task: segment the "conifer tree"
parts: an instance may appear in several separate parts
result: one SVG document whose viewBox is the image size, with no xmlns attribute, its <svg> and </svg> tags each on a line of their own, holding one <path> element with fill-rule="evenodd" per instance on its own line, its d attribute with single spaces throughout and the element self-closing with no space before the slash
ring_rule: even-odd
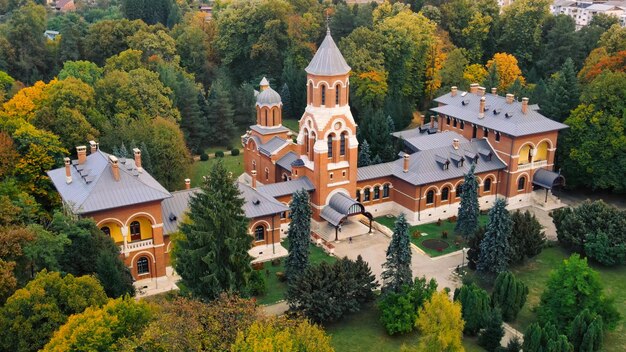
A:
<svg viewBox="0 0 626 352">
<path fill-rule="evenodd" d="M 531 323 L 525 331 L 524 336 L 522 347 L 523 351 L 528 352 L 537 352 L 542 351 L 542 344 L 541 346 L 542 338 L 542 334 L 543 332 L 541 326 L 537 323 Z"/>
<path fill-rule="evenodd" d="M 506 349 L 503 350 L 506 352 L 520 352 L 522 349 L 522 343 L 519 337 L 518 336 L 514 336 L 508 343 Z"/>
<path fill-rule="evenodd" d="M 490 299 L 486 291 L 472 283 L 463 285 L 460 289 L 456 289 L 454 295 L 454 300 L 461 302 L 463 320 L 465 321 L 464 333 L 471 336 L 475 336 L 485 325 L 485 319 L 487 314 L 490 310 Z"/>
<path fill-rule="evenodd" d="M 370 149 L 369 144 L 367 140 L 363 140 L 362 144 L 361 142 L 358 158 L 358 167 L 360 167 L 372 165 L 371 153 Z"/>
<path fill-rule="evenodd" d="M 492 88 L 496 88 L 498 87 L 500 82 L 499 80 L 499 76 L 497 70 L 497 63 L 494 61 L 488 70 L 488 74 L 485 78 L 485 79 L 482 83 L 483 87 L 486 87 L 487 90 L 490 90 Z"/>
<path fill-rule="evenodd" d="M 383 280 L 383 284 L 382 289 L 383 293 L 392 292 L 398 294 L 404 285 L 409 285 L 412 283 L 411 252 L 409 234 L 409 225 L 403 213 L 402 212 L 395 222 L 393 235 L 386 254 L 386 261 L 383 265 L 383 271 L 381 276 Z"/>
<path fill-rule="evenodd" d="M 511 233 L 512 223 L 508 210 L 506 208 L 506 203 L 503 198 L 498 198 L 489 212 L 489 218 L 486 229 L 485 237 L 480 245 L 480 253 L 477 270 L 484 273 L 499 273 L 507 270 L 511 251 L 508 240 Z"/>
<path fill-rule="evenodd" d="M 143 143 L 142 141 L 140 148 L 140 149 L 142 153 L 142 166 L 146 171 L 151 172 L 153 168 L 153 166 L 151 156 L 148 148 L 144 141 Z"/>
<path fill-rule="evenodd" d="M 125 158 L 129 158 L 130 156 L 130 154 L 123 141 L 119 149 L 119 155 L 117 155 L 117 156 Z"/>
<path fill-rule="evenodd" d="M 514 320 L 526 301 L 528 293 L 528 287 L 514 276 L 511 272 L 507 271 L 501 273 L 497 276 L 491 298 L 493 306 L 501 309 L 503 319 L 509 322 Z"/>
<path fill-rule="evenodd" d="M 235 114 L 231 97 L 231 92 L 224 80 L 218 79 L 211 88 L 209 98 L 210 113 L 208 116 L 209 123 L 212 127 L 214 132 L 211 140 L 217 145 L 224 145 L 230 142 L 231 139 L 235 132 L 234 115 Z"/>
<path fill-rule="evenodd" d="M 576 108 L 579 104 L 580 92 L 580 87 L 575 68 L 572 59 L 568 58 L 559 71 L 552 75 L 548 82 L 545 99 L 541 99 L 541 110 L 544 115 L 554 120 L 562 122 L 570 115 L 570 111 Z"/>
<path fill-rule="evenodd" d="M 180 225 L 180 237 L 174 241 L 174 266 L 184 285 L 194 296 L 207 300 L 214 300 L 223 292 L 232 292 L 246 295 L 248 291 L 248 283 L 251 272 L 250 258 L 248 251 L 251 246 L 251 239 L 247 233 L 248 222 L 242 209 L 244 201 L 232 177 L 225 168 L 222 161 L 218 161 L 211 169 L 199 192 L 190 198 L 188 215 L 189 221 Z"/>
<path fill-rule="evenodd" d="M 475 164 L 473 163 L 470 168 L 469 172 L 465 175 L 464 182 L 462 185 L 462 190 L 461 199 L 458 212 L 457 221 L 455 228 L 455 232 L 462 235 L 464 238 L 468 239 L 475 234 L 479 226 L 478 220 L 480 212 L 478 201 L 478 183 L 474 173 L 475 169 Z"/>
<path fill-rule="evenodd" d="M 483 347 L 490 352 L 497 351 L 500 346 L 501 346 L 500 342 L 504 334 L 504 330 L 502 326 L 503 322 L 502 317 L 500 310 L 496 307 L 489 311 L 485 318 L 485 328 L 480 332 L 478 340 L 478 344 Z"/>
<path fill-rule="evenodd" d="M 578 351 L 584 352 L 591 351 L 599 351 L 602 345 L 603 341 L 603 322 L 601 316 L 596 316 L 588 327 L 588 328 L 584 336 L 580 347 Z"/>
<path fill-rule="evenodd" d="M 283 104 L 282 109 L 282 113 L 283 119 L 290 119 L 294 118 L 294 114 L 292 109 L 291 100 L 291 95 L 288 84 L 284 83 L 281 89 L 280 95 Z"/>
<path fill-rule="evenodd" d="M 592 315 L 589 309 L 585 309 L 578 314 L 571 324 L 569 330 L 568 338 L 574 347 L 574 352 L 585 352 L 598 351 L 602 345 L 603 337 L 603 324 L 602 317 L 598 315 Z"/>
<path fill-rule="evenodd" d="M 309 264 L 309 244 L 311 231 L 310 227 L 312 211 L 311 211 L 309 195 L 307 191 L 303 189 L 293 193 L 292 200 L 290 207 L 291 221 L 288 228 L 289 249 L 289 253 L 285 263 L 285 273 L 289 281 L 292 281 L 302 274 Z"/>
</svg>

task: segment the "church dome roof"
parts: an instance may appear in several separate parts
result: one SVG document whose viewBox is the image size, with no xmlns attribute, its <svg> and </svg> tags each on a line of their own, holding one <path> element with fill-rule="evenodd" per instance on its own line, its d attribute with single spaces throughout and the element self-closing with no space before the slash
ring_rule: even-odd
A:
<svg viewBox="0 0 626 352">
<path fill-rule="evenodd" d="M 267 88 L 262 91 L 257 95 L 257 99 L 256 101 L 257 105 L 278 105 L 282 104 L 282 101 L 280 95 L 274 90 L 270 87 L 268 86 Z"/>
<path fill-rule="evenodd" d="M 306 73 L 317 75 L 328 76 L 343 75 L 348 73 L 351 69 L 346 62 L 331 36 L 330 30 L 327 30 L 326 36 L 310 63 L 305 69 Z"/>
</svg>

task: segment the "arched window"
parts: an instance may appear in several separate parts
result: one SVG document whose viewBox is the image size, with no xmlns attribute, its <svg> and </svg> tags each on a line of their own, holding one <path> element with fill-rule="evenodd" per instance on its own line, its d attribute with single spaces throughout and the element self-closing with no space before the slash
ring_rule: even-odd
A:
<svg viewBox="0 0 626 352">
<path fill-rule="evenodd" d="M 370 201 L 370 190 L 369 188 L 365 188 L 364 191 L 364 197 L 363 201 L 366 202 Z"/>
<path fill-rule="evenodd" d="M 473 127 L 472 134 L 472 138 L 477 138 L 477 127 L 475 124 Z"/>
<path fill-rule="evenodd" d="M 523 176 L 518 179 L 518 189 L 519 191 L 523 191 L 525 188 L 526 178 L 527 177 Z"/>
<path fill-rule="evenodd" d="M 357 202 L 361 202 L 361 190 L 357 190 L 356 193 L 356 200 Z"/>
<path fill-rule="evenodd" d="M 389 184 L 385 184 L 384 186 L 383 184 L 383 198 L 388 198 L 389 196 L 390 185 Z"/>
<path fill-rule="evenodd" d="M 379 186 L 375 186 L 374 188 L 374 192 L 373 199 L 377 200 L 380 199 L 380 188 Z"/>
<path fill-rule="evenodd" d="M 331 134 L 329 134 L 327 138 L 328 153 L 328 157 L 331 158 L 333 157 L 333 135 Z"/>
<path fill-rule="evenodd" d="M 265 109 L 265 114 L 264 112 L 265 118 L 265 123 L 264 123 L 267 127 L 268 123 L 268 111 L 269 110 Z"/>
<path fill-rule="evenodd" d="M 461 121 L 460 125 L 460 129 L 462 129 L 463 130 L 465 125 L 464 121 Z"/>
<path fill-rule="evenodd" d="M 141 234 L 140 223 L 137 221 L 133 221 L 132 223 L 131 221 L 130 227 L 131 241 L 141 240 Z"/>
<path fill-rule="evenodd" d="M 346 132 L 342 132 L 340 136 L 340 154 L 341 156 L 345 156 L 346 152 Z"/>
<path fill-rule="evenodd" d="M 311 138 L 309 139 L 309 143 L 311 143 L 314 145 L 309 149 L 313 149 L 309 157 L 312 162 L 314 161 L 315 154 L 314 150 L 314 146 L 316 139 L 316 135 L 313 131 L 311 134 Z"/>
<path fill-rule="evenodd" d="M 280 217 L 281 219 L 285 219 L 287 215 L 287 213 L 288 212 L 284 211 L 280 213 Z"/>
<path fill-rule="evenodd" d="M 484 133 L 483 135 L 486 139 L 489 135 L 489 130 L 486 128 L 484 128 L 483 131 Z"/>
<path fill-rule="evenodd" d="M 283 182 L 288 180 L 288 178 L 287 174 L 283 173 L 282 178 Z"/>
<path fill-rule="evenodd" d="M 267 168 L 265 168 L 265 180 L 268 181 L 269 181 L 269 169 Z"/>
<path fill-rule="evenodd" d="M 310 148 L 309 143 L 310 145 L 309 136 L 307 129 L 304 129 L 304 139 L 306 154 L 308 155 Z"/>
<path fill-rule="evenodd" d="M 325 105 L 326 95 L 326 87 L 327 86 L 323 85 L 321 87 L 321 105 Z"/>
<path fill-rule="evenodd" d="M 150 270 L 149 269 L 149 262 L 147 257 L 140 257 L 137 261 L 137 273 L 138 275 L 149 274 Z"/>
<path fill-rule="evenodd" d="M 340 104 L 340 93 L 341 89 L 340 84 L 337 84 L 335 87 L 335 102 L 336 106 L 339 106 Z"/>
<path fill-rule="evenodd" d="M 453 121 L 453 127 L 455 127 L 456 129 L 457 125 L 457 121 L 459 120 L 455 119 Z"/>
<path fill-rule="evenodd" d="M 500 134 L 501 133 L 497 132 L 495 134 L 495 141 L 499 142 L 500 140 Z"/>
<path fill-rule="evenodd" d="M 255 228 L 254 236 L 255 234 L 255 241 L 264 241 L 265 237 L 265 228 L 262 226 L 260 225 Z"/>
<path fill-rule="evenodd" d="M 426 199 L 426 203 L 429 204 L 433 204 L 434 202 L 434 190 L 429 190 L 427 193 Z"/>
<path fill-rule="evenodd" d="M 275 124 L 275 114 L 276 110 L 274 109 L 272 109 L 272 126 L 276 125 Z"/>
<path fill-rule="evenodd" d="M 105 234 L 109 236 L 111 235 L 111 232 L 109 227 L 107 226 L 105 226 L 101 228 L 101 231 Z"/>
<path fill-rule="evenodd" d="M 491 188 L 491 178 L 486 178 L 484 182 L 483 189 L 484 192 L 490 192 Z"/>
<path fill-rule="evenodd" d="M 447 115 L 446 120 L 446 124 L 449 125 L 450 125 L 451 120 L 449 115 L 448 117 Z"/>
<path fill-rule="evenodd" d="M 463 183 L 459 183 L 461 184 L 458 184 L 455 190 L 455 195 L 457 198 L 460 197 L 463 191 Z"/>
<path fill-rule="evenodd" d="M 444 187 L 441 192 L 441 200 L 443 201 L 447 201 L 449 198 L 449 187 Z"/>
</svg>

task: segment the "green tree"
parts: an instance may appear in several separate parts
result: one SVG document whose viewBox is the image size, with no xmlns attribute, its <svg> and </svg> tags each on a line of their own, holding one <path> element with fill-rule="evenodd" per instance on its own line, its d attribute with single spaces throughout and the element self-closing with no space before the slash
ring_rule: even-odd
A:
<svg viewBox="0 0 626 352">
<path fill-rule="evenodd" d="M 332 264 L 323 262 L 315 266 L 310 266 L 299 276 L 290 282 L 287 294 L 287 301 L 291 310 L 300 313 L 315 322 L 328 322 L 337 320 L 347 313 L 360 311 L 361 306 L 375 299 L 374 290 L 379 286 L 367 263 L 358 255 L 356 262 L 345 257 Z"/>
<path fill-rule="evenodd" d="M 469 62 L 463 49 L 455 48 L 447 54 L 446 60 L 440 72 L 442 89 L 440 93 L 444 94 L 449 90 L 451 86 L 456 86 L 460 89 L 467 89 L 469 83 L 464 80 L 463 74 L 465 67 L 469 65 Z"/>
<path fill-rule="evenodd" d="M 491 302 L 494 307 L 498 307 L 502 313 L 502 317 L 505 321 L 510 322 L 514 320 L 526 301 L 528 293 L 528 287 L 523 282 L 518 280 L 511 272 L 507 271 L 499 274 L 496 279 L 491 297 Z"/>
<path fill-rule="evenodd" d="M 461 304 L 458 302 L 451 302 L 446 291 L 441 291 L 432 295 L 432 296 L 419 311 L 416 326 L 422 335 L 417 350 L 420 351 L 447 351 L 452 352 L 464 350 L 462 346 L 462 334 L 464 326 L 464 322 L 461 315 Z"/>
<path fill-rule="evenodd" d="M 79 60 L 84 57 L 85 54 L 84 39 L 87 34 L 88 28 L 87 22 L 79 15 L 75 13 L 67 13 L 60 17 L 61 19 L 61 24 L 59 30 L 61 37 L 59 44 L 58 55 L 59 64 L 72 60 Z"/>
<path fill-rule="evenodd" d="M 48 69 L 45 59 L 47 58 L 45 37 L 42 35 L 46 29 L 46 12 L 45 8 L 32 2 L 29 2 L 24 5 L 16 9 L 11 15 L 7 25 L 6 34 L 6 38 L 12 49 L 8 62 L 9 66 L 8 70 L 12 76 L 19 80 L 28 84 L 31 84 L 46 77 Z"/>
<path fill-rule="evenodd" d="M 166 31 L 162 30 L 152 31 L 146 29 L 138 31 L 126 39 L 130 49 L 137 50 L 142 52 L 144 61 L 153 60 L 159 58 L 167 62 L 170 62 L 177 58 L 176 51 L 176 42 Z"/>
<path fill-rule="evenodd" d="M 153 25 L 159 23 L 166 25 L 168 24 L 168 20 L 172 6 L 173 0 L 123 0 L 121 3 L 122 12 L 126 18 L 133 20 L 139 19 L 148 24 Z"/>
<path fill-rule="evenodd" d="M 485 328 L 480 331 L 478 339 L 478 344 L 483 347 L 488 351 L 492 352 L 494 351 L 498 351 L 501 346 L 501 340 L 504 336 L 504 332 L 502 316 L 499 309 L 497 307 L 490 310 L 487 314 L 485 318 Z"/>
<path fill-rule="evenodd" d="M 478 183 L 474 173 L 475 169 L 475 163 L 472 163 L 469 172 L 465 175 L 462 187 L 461 199 L 458 212 L 458 219 L 455 228 L 455 233 L 461 234 L 466 239 L 470 238 L 477 230 L 479 226 L 478 217 L 479 219 L 480 211 L 478 201 Z"/>
<path fill-rule="evenodd" d="M 410 284 L 404 285 L 399 293 L 389 292 L 383 296 L 379 302 L 378 307 L 381 313 L 380 320 L 389 335 L 400 334 L 404 334 L 410 332 L 414 329 L 419 309 L 430 299 L 433 294 L 437 292 L 437 282 L 433 279 L 427 281 L 425 277 L 417 278 Z"/>
<path fill-rule="evenodd" d="M 152 318 L 154 309 L 144 301 L 137 301 L 129 296 L 112 300 L 101 307 L 89 307 L 83 312 L 70 316 L 66 323 L 59 328 L 41 351 L 67 351 L 71 350 L 84 351 L 105 351 L 115 347 L 123 339 L 127 339 L 139 334 Z"/>
<path fill-rule="evenodd" d="M 600 315 L 610 329 L 619 319 L 619 314 L 615 309 L 612 301 L 605 296 L 602 285 L 598 277 L 598 273 L 589 267 L 586 259 L 580 259 L 579 254 L 573 254 L 569 259 L 565 259 L 561 265 L 552 272 L 541 298 L 540 304 L 537 310 L 540 322 L 555 324 L 559 331 L 566 332 L 569 326 L 581 310 L 588 309 L 590 313 Z"/>
<path fill-rule="evenodd" d="M 521 263 L 527 258 L 531 258 L 539 254 L 545 245 L 546 239 L 543 227 L 534 215 L 527 210 L 523 213 L 517 211 L 511 214 L 512 226 L 511 236 L 509 238 L 509 243 L 511 250 L 510 264 L 517 264 Z M 504 315 L 507 322 L 506 314 Z"/>
<path fill-rule="evenodd" d="M 371 111 L 369 109 L 362 114 L 359 128 L 357 132 L 360 140 L 368 140 L 371 153 L 374 157 L 378 156 L 383 161 L 390 161 L 395 159 L 395 155 L 393 145 L 394 145 L 391 134 L 392 131 L 389 130 L 389 125 L 382 109 Z"/>
<path fill-rule="evenodd" d="M 503 198 L 498 198 L 489 212 L 489 219 L 486 228 L 485 237 L 480 244 L 480 254 L 477 267 L 477 270 L 484 273 L 499 273 L 507 270 L 509 265 L 511 253 L 511 248 L 508 239 L 511 237 L 512 223 L 508 210 L 506 208 L 506 202 Z"/>
<path fill-rule="evenodd" d="M 216 80 L 210 90 L 208 101 L 210 110 L 211 112 L 208 118 L 209 122 L 213 129 L 212 138 L 211 138 L 216 145 L 224 145 L 230 142 L 235 133 L 234 116 L 234 110 L 233 103 L 231 99 L 231 91 L 224 80 Z"/>
<path fill-rule="evenodd" d="M 603 340 L 603 326 L 602 317 L 597 315 L 592 315 L 587 308 L 578 314 L 570 326 L 568 336 L 569 341 L 572 343 L 575 352 L 590 351 L 597 351 L 601 348 Z"/>
<path fill-rule="evenodd" d="M 480 256 L 481 249 L 480 246 L 481 243 L 484 238 L 486 230 L 483 226 L 480 226 L 473 236 L 469 239 L 468 244 L 469 248 L 467 253 L 468 267 L 473 270 L 476 270 Z"/>
<path fill-rule="evenodd" d="M 285 274 L 291 282 L 304 273 L 309 264 L 309 246 L 311 230 L 310 224 L 312 211 L 308 192 L 303 189 L 293 193 L 290 207 L 291 221 L 288 226 L 289 252 L 288 256 L 285 262 Z"/>
<path fill-rule="evenodd" d="M 174 240 L 174 266 L 184 285 L 193 295 L 206 300 L 216 299 L 223 292 L 247 293 L 248 281 L 251 274 L 250 256 L 247 251 L 251 246 L 251 239 L 247 233 L 248 222 L 242 209 L 244 202 L 237 187 L 221 161 L 218 161 L 211 169 L 206 181 L 202 185 L 200 191 L 191 198 L 189 204 L 189 221 L 180 225 L 180 237 Z"/>
<path fill-rule="evenodd" d="M 580 89 L 573 61 L 568 58 L 558 72 L 552 75 L 547 84 L 546 95 L 539 100 L 542 112 L 546 116 L 554 120 L 562 122 L 570 115 L 570 112 L 578 106 L 580 94 Z"/>
<path fill-rule="evenodd" d="M 291 95 L 288 84 L 284 83 L 281 89 L 280 95 L 282 99 L 283 104 L 282 109 L 282 115 L 284 119 L 290 119 L 295 118 L 292 107 L 292 102 Z"/>
<path fill-rule="evenodd" d="M 3 350 L 12 351 L 36 351 L 43 347 L 56 329 L 65 323 L 70 315 L 79 313 L 91 306 L 100 306 L 106 302 L 105 292 L 95 278 L 87 276 L 77 278 L 70 274 L 63 276 L 57 272 L 48 272 L 44 270 L 23 288 L 14 293 L 0 310 L 0 344 Z"/>
<path fill-rule="evenodd" d="M 410 284 L 412 282 L 411 255 L 412 257 L 409 234 L 409 225 L 403 212 L 397 219 L 394 225 L 394 229 L 392 237 L 386 253 L 386 260 L 383 266 L 383 271 L 381 275 L 383 282 L 382 289 L 383 293 L 399 293 L 403 286 Z"/>
<path fill-rule="evenodd" d="M 58 76 L 59 80 L 63 80 L 72 77 L 79 79 L 83 82 L 88 84 L 93 87 L 96 81 L 102 77 L 103 73 L 103 69 L 97 66 L 95 63 L 87 61 L 65 61 L 63 64 L 63 69 L 59 72 Z"/>
<path fill-rule="evenodd" d="M 496 88 L 500 86 L 500 81 L 498 73 L 497 63 L 494 62 L 489 68 L 488 70 L 488 74 L 485 78 L 485 79 L 482 83 L 482 85 L 488 89 L 492 88 Z"/>
<path fill-rule="evenodd" d="M 235 88 L 233 93 L 237 102 L 234 107 L 234 123 L 238 126 L 247 128 L 251 125 L 256 124 L 256 100 L 254 94 L 254 89 L 252 85 L 245 83 L 239 87 Z M 284 117 L 284 104 L 283 106 L 283 119 Z"/>
<path fill-rule="evenodd" d="M 184 22 L 175 26 L 171 33 L 176 42 L 176 51 L 180 58 L 181 66 L 189 72 L 194 74 L 196 79 L 206 87 L 209 87 L 216 68 L 218 59 L 211 42 L 216 38 L 216 26 L 215 21 L 204 22 L 204 17 L 200 18 L 196 15 L 188 14 L 185 18 Z"/>
<path fill-rule="evenodd" d="M 486 291 L 472 283 L 470 284 L 465 284 L 460 288 L 455 290 L 454 296 L 454 300 L 460 302 L 462 309 L 462 316 L 465 323 L 463 332 L 468 335 L 474 336 L 485 326 L 487 314 L 490 310 L 491 305 L 489 296 Z"/>
<path fill-rule="evenodd" d="M 86 59 L 101 66 L 104 65 L 106 59 L 123 51 L 129 49 L 126 39 L 147 26 L 143 21 L 137 20 L 131 21 L 127 19 L 116 19 L 114 20 L 104 20 L 93 24 L 89 27 L 87 35 L 84 42 Z"/>
<path fill-rule="evenodd" d="M 542 39 L 543 44 L 543 49 L 540 57 L 537 61 L 534 67 L 540 77 L 546 77 L 553 74 L 563 67 L 568 59 L 572 61 L 573 69 L 580 66 L 586 54 L 583 51 L 582 42 L 575 28 L 575 22 L 574 18 L 564 14 L 560 14 L 556 16 L 550 16 L 545 20 Z"/>
</svg>

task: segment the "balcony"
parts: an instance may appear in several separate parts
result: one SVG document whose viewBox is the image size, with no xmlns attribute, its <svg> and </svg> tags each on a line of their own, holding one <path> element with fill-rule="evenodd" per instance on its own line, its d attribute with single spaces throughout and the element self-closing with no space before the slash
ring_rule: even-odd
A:
<svg viewBox="0 0 626 352">
<path fill-rule="evenodd" d="M 127 243 L 126 247 L 126 251 L 129 252 L 135 251 L 147 248 L 152 248 L 153 246 L 153 240 L 151 239 L 146 239 L 148 240 L 136 241 L 128 243 Z M 124 252 L 124 245 L 120 245 L 120 252 Z"/>
<path fill-rule="evenodd" d="M 547 160 L 541 160 L 539 161 L 535 161 L 530 163 L 522 164 L 518 165 L 518 171 L 522 171 L 539 168 L 543 167 L 547 165 Z"/>
</svg>

